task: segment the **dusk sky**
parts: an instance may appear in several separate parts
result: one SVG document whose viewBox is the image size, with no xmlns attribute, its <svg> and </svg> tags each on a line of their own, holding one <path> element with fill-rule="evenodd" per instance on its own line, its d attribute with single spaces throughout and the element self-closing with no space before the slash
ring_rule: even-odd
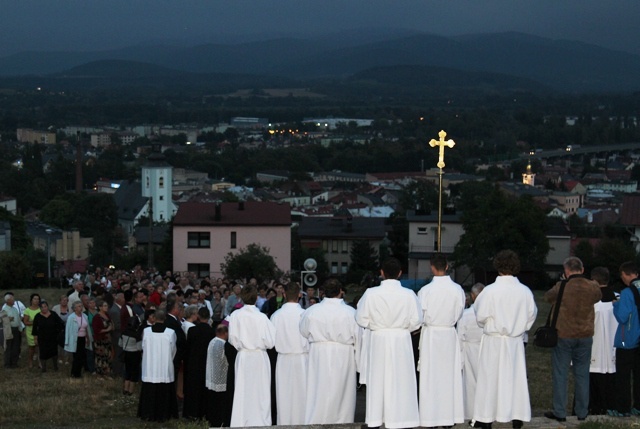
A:
<svg viewBox="0 0 640 429">
<path fill-rule="evenodd" d="M 265 38 L 267 34 L 296 35 L 327 33 L 358 28 L 399 28 L 446 35 L 515 31 L 558 39 L 578 40 L 606 47 L 640 54 L 640 26 L 636 25 L 640 14 L 640 1 L 636 0 L 439 0 L 185 0 L 1 0 L 0 5 L 0 56 L 25 50 L 103 50 L 159 41 L 192 45 L 229 40 L 229 36 L 244 36 L 243 40 Z"/>
</svg>

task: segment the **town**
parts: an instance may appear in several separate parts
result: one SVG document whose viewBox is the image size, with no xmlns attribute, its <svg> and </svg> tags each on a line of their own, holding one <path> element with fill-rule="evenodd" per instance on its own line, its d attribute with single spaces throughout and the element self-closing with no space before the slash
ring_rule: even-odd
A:
<svg viewBox="0 0 640 429">
<path fill-rule="evenodd" d="M 294 277 L 309 256 L 318 259 L 320 278 L 337 277 L 358 285 L 370 278 L 381 258 L 392 254 L 404 262 L 405 283 L 421 286 L 430 275 L 429 260 L 438 250 L 456 260 L 455 249 L 471 239 L 465 228 L 463 189 L 478 185 L 485 192 L 498 191 L 507 202 L 525 199 L 544 217 L 517 229 L 535 231 L 540 237 L 522 237 L 523 241 L 548 243 L 523 271 L 532 286 L 543 288 L 556 277 L 565 258 L 577 252 L 587 263 L 596 255 L 609 255 L 613 245 L 621 259 L 640 250 L 640 217 L 637 183 L 640 172 L 640 145 L 633 143 L 546 145 L 517 141 L 496 150 L 463 135 L 455 149 L 447 150 L 443 181 L 445 205 L 442 221 L 442 243 L 437 243 L 437 150 L 428 148 L 424 117 L 401 119 L 305 118 L 297 122 L 273 123 L 261 117 L 231 117 L 229 122 L 212 125 L 153 125 L 118 127 L 89 127 L 69 126 L 55 130 L 17 128 L 14 141 L 3 139 L 3 150 L 14 176 L 28 173 L 54 183 L 57 195 L 46 192 L 44 204 L 33 204 L 34 190 L 11 194 L 11 180 L 4 181 L 0 204 L 13 219 L 24 219 L 26 232 L 40 256 L 35 266 L 26 268 L 30 281 L 58 285 L 63 279 L 92 266 L 153 265 L 160 270 L 193 271 L 199 278 L 224 276 L 221 265 L 229 253 L 236 254 L 254 243 L 269 251 L 280 272 Z M 109 198 L 100 208 L 107 220 L 92 230 L 75 223 L 73 194 Z M 457 258 L 454 278 L 462 284 L 489 280 L 481 254 L 474 260 Z M 542 118 L 542 127 L 557 123 L 565 133 L 577 134 L 580 122 L 592 124 L 604 119 L 567 116 L 561 124 L 558 118 Z M 6 215 L 0 226 L 0 250 L 12 251 L 12 223 Z M 611 128 L 637 129 L 635 117 L 605 118 Z M 408 128 L 425 135 L 425 140 L 401 137 Z M 334 160 L 324 164 L 340 168 L 320 170 L 322 157 Z M 89 204 L 87 216 L 96 221 Z M 613 273 L 617 259 L 610 261 Z"/>
</svg>

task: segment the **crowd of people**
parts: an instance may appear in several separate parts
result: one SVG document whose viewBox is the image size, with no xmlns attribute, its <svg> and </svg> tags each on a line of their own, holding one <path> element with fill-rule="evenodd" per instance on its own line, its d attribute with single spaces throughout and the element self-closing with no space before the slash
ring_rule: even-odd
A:
<svg viewBox="0 0 640 429">
<path fill-rule="evenodd" d="M 490 428 L 493 422 L 511 422 L 516 429 L 532 418 L 524 352 L 528 334 L 538 313 L 530 288 L 519 282 L 520 261 L 515 253 L 505 249 L 492 259 L 498 276 L 492 285 L 475 284 L 468 294 L 448 274 L 447 258 L 436 254 L 430 261 L 433 279 L 417 293 L 400 285 L 401 263 L 392 257 L 382 263 L 380 285 L 368 288 L 362 296 L 347 305 L 341 283 L 331 278 L 318 290 L 290 282 L 197 278 L 191 273 L 150 274 L 137 267 L 133 271 L 98 270 L 84 276 L 77 274 L 69 279 L 70 290 L 52 307 L 37 294 L 32 294 L 27 307 L 7 291 L 1 313 L 5 369 L 17 368 L 24 337 L 27 346 L 26 367 L 46 371 L 68 363 L 71 380 L 80 380 L 85 372 L 99 378 L 122 378 L 122 395 L 139 395 L 137 415 L 143 420 L 162 421 L 175 418 L 204 419 L 212 426 L 253 426 L 354 423 L 357 386 L 366 384 L 366 426 L 394 428 L 449 426 L 469 421 L 473 427 Z M 564 263 L 564 277 L 545 294 L 545 299 L 559 308 L 556 324 L 559 340 L 552 353 L 553 407 L 545 416 L 562 422 L 572 412 L 582 421 L 589 414 L 640 415 L 640 298 L 637 266 L 631 262 L 621 265 L 620 276 L 626 286 L 618 297 L 609 286 L 609 271 L 601 267 L 594 269 L 589 280 L 579 259 L 571 256 Z M 568 371 L 573 370 L 575 381 L 575 404 L 567 411 Z"/>
</svg>

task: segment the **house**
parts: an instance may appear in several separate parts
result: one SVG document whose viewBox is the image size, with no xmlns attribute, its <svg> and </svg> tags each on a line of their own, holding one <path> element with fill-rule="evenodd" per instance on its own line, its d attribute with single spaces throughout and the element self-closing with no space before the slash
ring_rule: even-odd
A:
<svg viewBox="0 0 640 429">
<path fill-rule="evenodd" d="M 406 216 L 409 225 L 408 274 L 409 279 L 426 279 L 431 276 L 430 260 L 433 255 L 438 252 L 438 212 L 433 212 L 427 213 L 408 210 Z M 453 253 L 455 246 L 458 242 L 464 231 L 461 219 L 461 211 L 453 214 L 442 214 L 441 237 L 442 244 L 440 249 L 442 254 L 449 255 Z M 455 275 L 451 276 L 457 280 Z"/>
<path fill-rule="evenodd" d="M 200 277 L 221 275 L 221 266 L 226 255 L 230 253 L 235 254 L 252 243 L 268 248 L 279 269 L 287 273 L 291 268 L 291 217 L 289 205 L 270 202 L 242 201 L 238 203 L 199 203 L 187 202 L 180 205 L 173 221 L 173 270 L 178 271 L 186 271 L 195 272 Z"/>
<path fill-rule="evenodd" d="M 550 198 L 552 205 L 555 201 L 555 206 L 562 210 L 565 214 L 571 215 L 577 213 L 577 211 L 581 206 L 582 199 L 580 195 L 575 193 L 569 192 L 563 192 L 558 191 L 551 193 Z"/>
<path fill-rule="evenodd" d="M 17 214 L 17 201 L 15 198 L 7 196 L 0 195 L 0 206 L 12 214 L 15 215 Z"/>
<path fill-rule="evenodd" d="M 355 240 L 366 240 L 372 248 L 379 252 L 380 245 L 386 236 L 387 229 L 383 218 L 376 218 L 354 217 L 348 215 L 344 216 L 322 217 L 307 217 L 300 219 L 298 233 L 303 248 L 319 248 L 323 250 L 332 275 L 339 275 L 346 274 L 351 263 L 351 248 Z"/>
</svg>

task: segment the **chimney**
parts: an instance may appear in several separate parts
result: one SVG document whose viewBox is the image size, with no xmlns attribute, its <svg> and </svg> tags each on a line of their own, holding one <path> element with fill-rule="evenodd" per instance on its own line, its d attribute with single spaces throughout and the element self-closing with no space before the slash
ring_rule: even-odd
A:
<svg viewBox="0 0 640 429">
<path fill-rule="evenodd" d="M 76 151 L 75 186 L 75 192 L 79 194 L 82 192 L 83 188 L 82 159 L 82 145 L 80 139 L 80 134 L 79 130 L 76 134 Z"/>
<path fill-rule="evenodd" d="M 216 221 L 220 221 L 221 219 L 221 203 L 217 202 L 215 205 L 215 211 L 214 220 Z"/>
</svg>

